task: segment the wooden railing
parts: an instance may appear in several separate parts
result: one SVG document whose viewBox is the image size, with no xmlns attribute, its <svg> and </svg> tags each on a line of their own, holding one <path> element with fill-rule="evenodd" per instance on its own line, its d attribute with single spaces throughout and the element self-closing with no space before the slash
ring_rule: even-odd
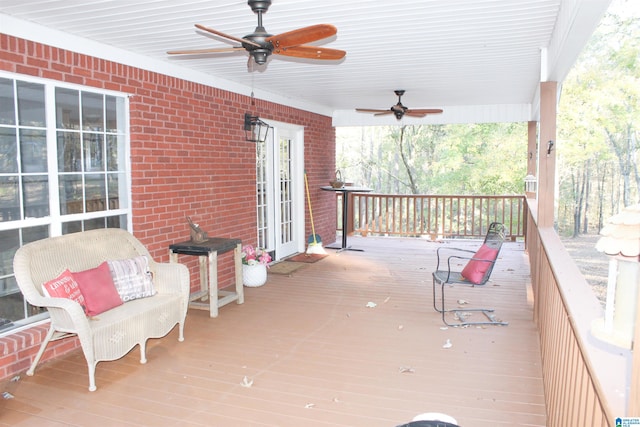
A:
<svg viewBox="0 0 640 427">
<path fill-rule="evenodd" d="M 497 221 L 504 224 L 509 238 L 513 240 L 524 236 L 525 228 L 525 197 L 515 195 L 493 196 L 429 195 L 396 195 L 365 193 L 349 193 L 348 234 L 356 233 L 363 236 L 376 235 L 411 237 L 429 236 L 434 240 L 439 237 L 483 238 L 491 222 Z M 341 218 L 340 211 L 337 218 Z M 342 207 L 340 202 L 338 208 Z"/>
<path fill-rule="evenodd" d="M 597 341 L 590 333 L 592 321 L 602 314 L 602 308 L 586 281 L 565 249 L 555 230 L 551 228 L 539 229 L 536 224 L 535 205 L 533 210 L 527 210 L 526 246 L 529 255 L 534 306 L 534 318 L 539 331 L 548 427 L 586 426 L 599 427 L 614 427 L 615 417 L 638 416 L 637 407 L 628 402 L 629 396 L 624 390 L 630 390 L 631 399 L 638 395 L 640 384 L 632 384 L 629 373 L 629 352 L 622 349 L 613 349 Z M 635 355 L 632 363 L 636 373 L 640 355 Z"/>
</svg>

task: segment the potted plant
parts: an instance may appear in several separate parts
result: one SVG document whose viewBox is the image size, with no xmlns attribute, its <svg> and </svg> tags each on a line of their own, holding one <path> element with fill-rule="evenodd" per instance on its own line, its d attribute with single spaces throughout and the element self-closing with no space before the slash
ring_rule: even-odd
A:
<svg viewBox="0 0 640 427">
<path fill-rule="evenodd" d="M 267 269 L 272 259 L 268 252 L 259 248 L 255 248 L 251 245 L 245 245 L 242 249 L 243 282 L 246 287 L 258 287 L 264 285 L 267 279 Z"/>
</svg>

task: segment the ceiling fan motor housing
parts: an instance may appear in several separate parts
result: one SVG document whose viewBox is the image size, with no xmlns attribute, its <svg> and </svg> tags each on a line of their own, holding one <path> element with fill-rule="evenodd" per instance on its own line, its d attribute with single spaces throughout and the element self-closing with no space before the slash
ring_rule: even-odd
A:
<svg viewBox="0 0 640 427">
<path fill-rule="evenodd" d="M 267 11 L 272 2 L 271 0 L 248 0 L 247 4 L 249 5 L 254 13 L 263 12 L 263 13 Z"/>
</svg>

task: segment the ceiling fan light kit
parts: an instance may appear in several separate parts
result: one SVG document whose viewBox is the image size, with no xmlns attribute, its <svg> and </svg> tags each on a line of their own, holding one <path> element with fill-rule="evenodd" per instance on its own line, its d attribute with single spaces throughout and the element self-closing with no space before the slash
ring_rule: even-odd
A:
<svg viewBox="0 0 640 427">
<path fill-rule="evenodd" d="M 340 60 L 346 55 L 345 51 L 308 45 L 306 44 L 331 37 L 337 34 L 337 30 L 335 26 L 328 24 L 318 24 L 286 32 L 275 36 L 268 33 L 262 24 L 262 16 L 268 9 L 271 4 L 271 0 L 248 0 L 247 4 L 258 17 L 258 22 L 254 32 L 239 38 L 199 24 L 195 25 L 198 29 L 241 44 L 238 46 L 223 48 L 169 51 L 168 54 L 176 54 L 197 55 L 223 52 L 246 51 L 257 65 L 264 65 L 272 54 L 300 58 L 318 60 Z"/>
<path fill-rule="evenodd" d="M 397 120 L 401 120 L 406 115 L 412 117 L 417 117 L 419 118 L 424 117 L 429 114 L 439 114 L 444 111 L 441 109 L 410 109 L 402 104 L 401 99 L 405 92 L 405 90 L 395 90 L 394 92 L 398 97 L 398 103 L 385 110 L 375 109 L 357 108 L 356 111 L 366 113 L 374 113 L 375 116 L 394 114 Z"/>
</svg>

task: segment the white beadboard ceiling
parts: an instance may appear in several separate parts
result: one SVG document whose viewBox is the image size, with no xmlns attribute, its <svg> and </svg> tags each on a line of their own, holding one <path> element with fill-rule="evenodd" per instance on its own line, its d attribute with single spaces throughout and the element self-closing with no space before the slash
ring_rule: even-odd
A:
<svg viewBox="0 0 640 427">
<path fill-rule="evenodd" d="M 168 50 L 228 47 L 233 43 L 197 31 L 193 24 L 199 23 L 237 37 L 253 33 L 258 19 L 244 0 L 103 0 L 83 1 L 61 0 L 0 0 L 0 32 L 212 85 L 331 116 L 336 126 L 399 123 L 393 116 L 378 117 L 355 112 L 355 108 L 388 108 L 397 102 L 394 89 L 404 89 L 403 104 L 410 108 L 443 108 L 445 113 L 420 119 L 404 118 L 403 123 L 441 123 L 533 120 L 537 118 L 538 87 L 541 80 L 562 81 L 609 5 L 609 0 L 275 0 L 263 18 L 263 26 L 273 35 L 314 24 L 329 23 L 339 28 L 336 37 L 315 44 L 348 51 L 342 61 L 309 61 L 272 55 L 266 65 L 248 69 L 246 52 L 195 56 L 168 56 Z"/>
</svg>

